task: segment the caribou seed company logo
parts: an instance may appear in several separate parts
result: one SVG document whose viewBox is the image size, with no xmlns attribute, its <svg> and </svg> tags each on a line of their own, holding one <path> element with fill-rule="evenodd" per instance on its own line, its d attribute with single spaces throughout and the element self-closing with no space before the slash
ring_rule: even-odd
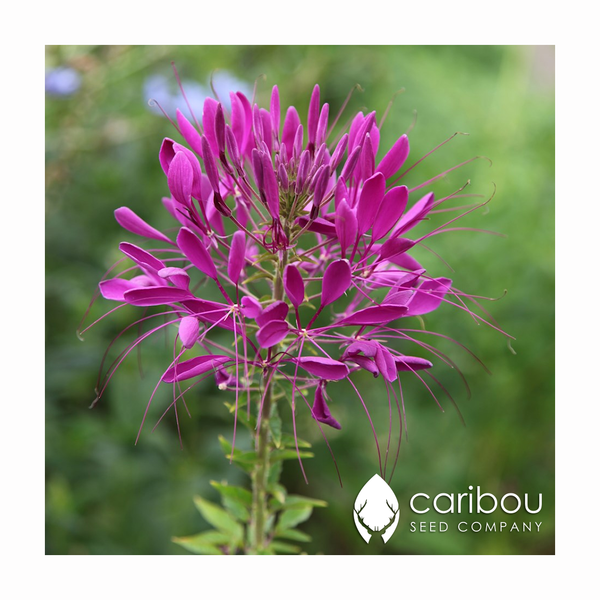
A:
<svg viewBox="0 0 600 600">
<path fill-rule="evenodd" d="M 413 514 L 430 516 L 432 512 L 442 515 L 482 514 L 495 516 L 473 521 L 460 521 L 454 525 L 460 533 L 472 532 L 477 533 L 482 532 L 501 533 L 505 531 L 512 533 L 539 533 L 543 522 L 536 515 L 542 511 L 542 493 L 530 498 L 527 492 L 523 498 L 514 493 L 507 493 L 499 499 L 492 493 L 482 492 L 480 486 L 475 487 L 470 485 L 467 492 L 458 494 L 439 493 L 433 499 L 427 494 L 420 492 L 412 495 L 408 504 Z M 358 494 L 354 503 L 353 516 L 357 530 L 367 544 L 373 538 L 379 539 L 386 544 L 398 526 L 401 512 L 399 502 L 390 486 L 376 473 L 363 487 Z M 449 528 L 449 523 L 438 519 L 425 521 L 411 521 L 409 525 L 409 533 L 446 532 Z M 524 510 L 529 520 L 510 520 L 510 516 Z M 505 513 L 496 517 L 495 512 Z"/>
<path fill-rule="evenodd" d="M 353 514 L 357 530 L 366 543 L 369 543 L 372 537 L 379 538 L 385 543 L 390 539 L 398 524 L 400 513 L 400 506 L 392 488 L 376 473 L 361 489 L 355 501 Z"/>
</svg>

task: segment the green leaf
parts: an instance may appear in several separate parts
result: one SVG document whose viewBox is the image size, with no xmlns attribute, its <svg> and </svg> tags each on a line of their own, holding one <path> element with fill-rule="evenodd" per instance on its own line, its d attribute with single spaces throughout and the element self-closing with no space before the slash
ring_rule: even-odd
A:
<svg viewBox="0 0 600 600">
<path fill-rule="evenodd" d="M 322 500 L 306 497 L 298 495 L 289 495 L 285 502 L 285 508 L 302 508 L 311 506 L 314 507 L 327 507 L 327 502 Z"/>
<path fill-rule="evenodd" d="M 275 262 L 277 261 L 279 257 L 276 253 L 273 253 L 266 251 L 257 256 L 254 260 L 253 263 L 254 264 L 262 262 L 266 260 L 271 260 Z"/>
<path fill-rule="evenodd" d="M 227 535 L 218 531 L 213 530 L 190 536 L 180 537 L 173 537 L 172 541 L 193 553 L 207 555 L 221 555 L 225 553 L 216 546 L 223 546 L 227 545 L 229 540 Z"/>
<path fill-rule="evenodd" d="M 252 496 L 251 492 L 240 487 L 234 486 L 230 486 L 225 483 L 221 483 L 214 481 L 210 481 L 211 485 L 218 490 L 221 495 L 223 505 L 238 519 L 243 522 L 248 522 L 250 518 L 248 508 L 251 508 Z"/>
<path fill-rule="evenodd" d="M 293 435 L 285 433 L 282 434 L 281 442 L 283 447 L 294 448 L 296 444 Z M 299 438 L 297 440 L 299 448 L 310 448 L 311 444 Z"/>
<path fill-rule="evenodd" d="M 250 277 L 246 279 L 243 281 L 243 285 L 245 285 L 254 281 L 261 279 L 268 279 L 273 280 L 274 278 L 273 274 L 268 274 L 262 271 L 259 271 Z"/>
<path fill-rule="evenodd" d="M 278 461 L 288 460 L 293 459 L 298 459 L 298 455 L 301 458 L 310 458 L 314 457 L 314 453 L 305 451 L 300 451 L 298 454 L 295 449 L 283 449 L 279 450 L 274 450 L 270 455 L 270 460 L 274 463 Z"/>
<path fill-rule="evenodd" d="M 244 532 L 242 526 L 226 511 L 222 508 L 206 500 L 199 496 L 194 496 L 194 502 L 199 511 L 207 522 L 215 527 L 220 531 L 228 535 L 228 542 L 231 544 L 237 544 L 242 541 Z"/>
<path fill-rule="evenodd" d="M 277 461 L 270 465 L 268 474 L 267 478 L 267 482 L 269 486 L 274 486 L 278 483 L 282 470 L 283 466 L 281 461 Z M 285 494 L 285 488 L 284 491 Z"/>
<path fill-rule="evenodd" d="M 272 551 L 277 552 L 288 554 L 297 554 L 301 551 L 300 547 L 294 545 L 281 542 L 274 541 L 268 546 Z"/>
<path fill-rule="evenodd" d="M 233 452 L 233 461 L 248 473 L 252 472 L 257 460 L 257 455 L 255 451 L 243 451 L 236 449 Z M 219 436 L 219 441 L 227 459 L 231 461 L 232 453 L 232 448 L 231 443 L 222 436 Z"/>
<path fill-rule="evenodd" d="M 251 413 L 249 418 L 247 412 L 245 399 L 242 403 L 241 398 L 238 406 L 237 417 L 238 421 L 242 423 L 245 427 L 249 429 L 253 432 L 256 428 L 256 422 L 257 424 L 256 416 Z M 230 414 L 234 415 L 236 410 L 235 407 L 235 403 L 225 402 L 224 403 Z"/>
<path fill-rule="evenodd" d="M 278 483 L 275 483 L 268 486 L 268 492 L 272 494 L 273 497 L 271 501 L 274 508 L 279 509 L 283 507 L 285 503 L 287 491 L 286 491 L 285 487 Z M 277 465 L 283 465 L 280 461 Z"/>
<path fill-rule="evenodd" d="M 270 514 L 267 518 L 265 522 L 265 531 L 267 534 L 272 531 L 274 523 L 275 523 L 275 516 L 274 514 Z"/>
<path fill-rule="evenodd" d="M 294 529 L 285 529 L 278 532 L 275 537 L 289 539 L 300 542 L 310 542 L 312 538 L 307 534 L 301 531 Z"/>
<path fill-rule="evenodd" d="M 314 507 L 311 506 L 301 508 L 287 509 L 282 512 L 280 516 L 276 531 L 277 534 L 288 529 L 292 529 L 297 525 L 307 520 L 311 514 Z"/>
</svg>

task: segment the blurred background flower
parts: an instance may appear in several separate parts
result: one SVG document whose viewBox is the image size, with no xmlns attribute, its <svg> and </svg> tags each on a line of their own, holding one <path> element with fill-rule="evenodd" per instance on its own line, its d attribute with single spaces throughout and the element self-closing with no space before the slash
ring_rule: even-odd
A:
<svg viewBox="0 0 600 600">
<path fill-rule="evenodd" d="M 145 80 L 143 86 L 143 93 L 144 101 L 148 103 L 148 107 L 153 113 L 163 115 L 163 110 L 171 119 L 176 119 L 176 109 L 179 108 L 191 122 L 194 122 L 190 109 L 199 118 L 201 117 L 205 98 L 216 96 L 228 111 L 231 105 L 229 93 L 239 91 L 243 92 L 246 96 L 251 97 L 252 87 L 247 83 L 237 78 L 227 71 L 223 70 L 218 70 L 212 74 L 205 86 L 193 80 L 182 80 L 182 86 L 185 93 L 185 98 L 173 74 L 168 75 L 158 74 L 149 75 Z"/>
<path fill-rule="evenodd" d="M 175 421 L 165 420 L 133 446 L 140 420 L 168 350 L 158 337 L 122 365 L 96 409 L 89 411 L 100 361 L 109 341 L 133 319 L 129 306 L 86 334 L 83 345 L 74 334 L 100 277 L 118 257 L 118 242 L 131 241 L 114 220 L 113 209 L 126 205 L 158 229 L 172 226 L 159 198 L 169 193 L 157 158 L 162 137 L 178 138 L 170 123 L 144 108 L 149 97 L 163 93 L 168 105 L 179 93 L 170 63 L 175 61 L 194 111 L 210 90 L 210 77 L 223 102 L 232 84 L 250 96 L 257 78 L 257 101 L 266 107 L 272 85 L 278 83 L 283 105 L 295 105 L 304 119 L 311 87 L 319 82 L 322 101 L 339 108 L 356 82 L 364 88 L 351 99 L 346 118 L 359 109 L 383 112 L 396 91 L 400 90 L 381 130 L 381 148 L 389 147 L 400 134 L 410 129 L 411 164 L 458 130 L 471 134 L 457 137 L 418 165 L 418 183 L 474 156 L 485 154 L 494 162 L 476 161 L 442 178 L 430 188 L 440 198 L 472 180 L 468 191 L 488 197 L 497 189 L 486 213 L 478 210 L 464 225 L 502 232 L 507 238 L 464 232 L 439 237 L 427 245 L 449 260 L 448 275 L 459 289 L 502 298 L 488 306 L 504 330 L 516 337 L 514 356 L 501 336 L 445 309 L 430 317 L 431 328 L 465 342 L 490 368 L 490 377 L 473 358 L 447 347 L 469 380 L 472 396 L 468 401 L 460 380 L 451 369 L 439 376 L 462 410 L 466 428 L 452 409 L 442 414 L 419 385 L 407 389 L 408 433 L 391 486 L 404 507 L 413 493 L 464 493 L 470 484 L 495 494 L 544 495 L 541 533 L 457 533 L 458 520 L 493 521 L 493 515 L 443 515 L 450 527 L 446 533 L 410 533 L 411 512 L 404 511 L 397 529 L 383 553 L 465 554 L 554 553 L 554 47 L 535 46 L 47 46 L 47 66 L 69 65 L 81 75 L 77 94 L 46 97 L 46 449 L 47 453 L 46 552 L 50 554 L 184 554 L 170 537 L 208 528 L 190 501 L 194 493 L 216 501 L 210 479 L 236 481 L 240 476 L 223 456 L 217 435 L 231 438 L 232 420 L 217 389 L 199 386 L 189 405 L 192 417 L 181 420 L 184 449 L 180 450 Z M 305 464 L 310 485 L 304 483 L 297 463 L 287 462 L 283 477 L 289 491 L 328 500 L 329 508 L 317 510 L 303 528 L 314 538 L 305 551 L 326 554 L 382 553 L 364 543 L 354 528 L 351 508 L 357 493 L 376 470 L 370 429 L 351 389 L 339 390 L 335 416 L 345 427 L 329 436 L 345 486 L 340 489 L 329 453 L 307 414 L 299 416 L 298 428 L 312 444 L 316 457 Z M 385 430 L 387 400 L 373 393 L 365 398 L 377 426 Z M 435 255 L 423 249 L 415 258 L 438 273 L 442 266 Z M 93 308 L 87 322 L 101 315 L 107 304 Z"/>
<path fill-rule="evenodd" d="M 47 70 L 45 76 L 45 89 L 46 93 L 55 96 L 69 96 L 75 93 L 79 88 L 81 84 L 81 78 L 79 74 L 75 69 L 65 66 Z"/>
</svg>

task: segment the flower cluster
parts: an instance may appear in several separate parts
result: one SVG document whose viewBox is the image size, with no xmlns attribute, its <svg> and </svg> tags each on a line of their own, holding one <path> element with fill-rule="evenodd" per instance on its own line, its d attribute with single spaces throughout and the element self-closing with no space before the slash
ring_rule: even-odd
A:
<svg viewBox="0 0 600 600">
<path fill-rule="evenodd" d="M 241 92 L 230 93 L 230 110 L 210 97 L 204 103 L 201 122 L 177 112 L 177 128 L 185 143 L 164 139 L 158 156 L 171 194 L 161 201 L 177 223 L 177 233 L 171 236 L 155 229 L 127 207 L 117 208 L 115 218 L 124 229 L 163 247 L 147 250 L 130 242 L 120 243 L 120 250 L 136 267 L 100 282 L 100 293 L 108 300 L 139 307 L 163 307 L 163 311 L 142 318 L 139 322 L 166 314 L 165 322 L 140 335 L 114 362 L 98 392 L 101 396 L 115 369 L 138 344 L 163 327 L 178 327 L 173 358 L 158 381 L 174 384 L 173 408 L 189 387 L 211 376 L 220 389 L 234 391 L 236 411 L 242 397 L 249 408 L 251 392 L 257 392 L 259 421 L 273 381 L 288 382 L 293 415 L 299 398 L 307 404 L 315 421 L 337 429 L 341 428 L 329 405 L 330 382 L 348 380 L 366 411 L 366 406 L 351 376 L 360 369 L 384 381 L 388 400 L 394 398 L 401 422 L 404 416 L 401 378 L 406 372 L 419 378 L 435 398 L 425 379 L 433 362 L 397 350 L 397 341 L 407 342 L 452 366 L 451 359 L 404 328 L 402 320 L 432 312 L 445 301 L 481 320 L 465 304 L 466 295 L 452 287 L 451 279 L 431 276 L 411 254 L 411 249 L 433 235 L 449 230 L 449 222 L 417 237 L 412 230 L 448 198 L 435 199 L 432 192 L 412 200 L 429 181 L 410 190 L 399 183 L 410 149 L 407 135 L 401 135 L 388 151 L 379 152 L 380 134 L 375 112 L 356 114 L 344 131 L 330 144 L 338 119 L 330 120 L 328 103 L 321 105 L 319 86 L 314 86 L 305 127 L 293 105 L 283 115 L 277 86 L 272 89 L 269 111 L 252 102 Z M 211 334 L 216 328 L 230 333 L 231 344 L 218 344 Z M 206 299 L 208 289 L 219 294 L 219 301 Z M 181 382 L 192 382 L 183 392 Z"/>
</svg>

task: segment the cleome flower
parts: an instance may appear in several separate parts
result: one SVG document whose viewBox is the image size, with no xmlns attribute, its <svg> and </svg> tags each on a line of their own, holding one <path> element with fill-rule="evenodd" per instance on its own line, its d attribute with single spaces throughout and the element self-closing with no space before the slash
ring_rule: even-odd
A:
<svg viewBox="0 0 600 600">
<path fill-rule="evenodd" d="M 443 225 L 418 236 L 412 232 L 441 205 L 460 193 L 436 200 L 431 192 L 419 194 L 433 179 L 410 190 L 402 181 L 410 147 L 407 135 L 401 135 L 390 149 L 380 151 L 380 132 L 375 112 L 357 114 L 332 142 L 339 116 L 331 121 L 328 104 L 321 104 L 318 84 L 313 90 L 305 123 L 292 105 L 283 112 L 277 86 L 273 87 L 269 108 L 263 108 L 239 92 L 230 94 L 229 110 L 212 98 L 205 99 L 201 120 L 189 119 L 178 109 L 176 116 L 180 142 L 167 137 L 160 146 L 159 157 L 169 195 L 161 201 L 176 223 L 176 234 L 169 235 L 156 229 L 125 206 L 114 211 L 117 223 L 142 241 L 120 243 L 120 252 L 135 265 L 99 283 L 100 295 L 123 306 L 156 307 L 157 312 L 146 315 L 127 328 L 159 318 L 164 320 L 141 334 L 119 354 L 97 389 L 99 400 L 116 369 L 137 346 L 154 333 L 165 328 L 177 329 L 173 356 L 157 382 L 173 385 L 173 400 L 167 411 L 184 401 L 184 392 L 211 376 L 220 390 L 229 390 L 235 397 L 236 414 L 243 401 L 249 411 L 255 394 L 258 423 L 269 405 L 271 385 L 276 381 L 288 385 L 294 425 L 298 401 L 305 404 L 317 423 L 340 429 L 331 398 L 336 398 L 332 383 L 347 379 L 368 417 L 379 450 L 376 432 L 364 401 L 351 376 L 361 370 L 381 381 L 390 407 L 396 403 L 400 426 L 406 428 L 402 379 L 415 376 L 438 402 L 429 380 L 445 390 L 430 373 L 435 361 L 455 366 L 454 361 L 416 334 L 412 318 L 433 312 L 444 302 L 470 314 L 477 321 L 498 328 L 468 307 L 467 301 L 479 308 L 476 298 L 454 288 L 450 279 L 429 274 L 410 252 L 432 236 L 455 229 L 450 224 L 483 204 L 472 206 Z M 229 345 L 215 342 L 215 331 L 222 330 L 230 337 Z M 426 336 L 445 337 L 432 331 L 421 330 Z M 142 421 L 142 429 L 154 392 Z"/>
</svg>

